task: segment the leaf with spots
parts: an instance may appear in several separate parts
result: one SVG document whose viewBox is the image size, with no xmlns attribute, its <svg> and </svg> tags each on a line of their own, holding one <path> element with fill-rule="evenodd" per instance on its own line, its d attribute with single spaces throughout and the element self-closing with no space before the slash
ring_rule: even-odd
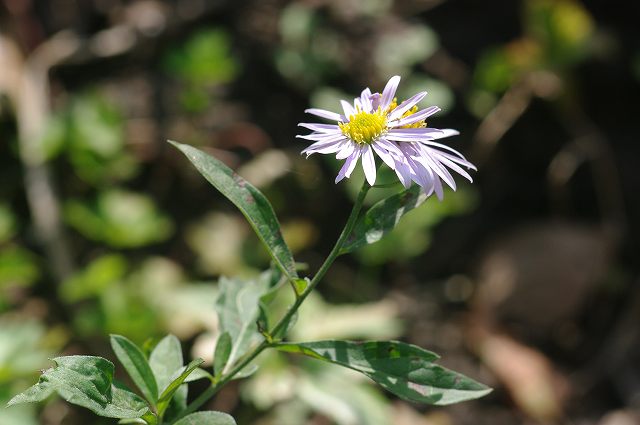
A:
<svg viewBox="0 0 640 425">
<path fill-rule="evenodd" d="M 310 357 L 339 365 L 361 372 L 389 391 L 406 400 L 423 403 L 439 405 L 446 405 L 481 397 L 489 393 L 491 389 L 459 373 L 433 363 L 439 357 L 435 354 L 416 346 L 396 341 L 371 341 L 363 342 L 341 341 L 318 341 L 301 343 L 281 343 L 274 347 L 281 351 L 302 354 Z"/>
<path fill-rule="evenodd" d="M 44 371 L 37 383 L 9 401 L 8 406 L 23 403 L 30 403 L 43 401 L 55 392 L 68 402 L 88 409 L 101 416 L 121 419 L 139 418 L 149 412 L 148 406 L 142 398 L 132 392 L 122 385 L 114 381 L 114 364 L 104 358 L 91 356 L 67 356 L 52 359 L 54 366 Z"/>
</svg>

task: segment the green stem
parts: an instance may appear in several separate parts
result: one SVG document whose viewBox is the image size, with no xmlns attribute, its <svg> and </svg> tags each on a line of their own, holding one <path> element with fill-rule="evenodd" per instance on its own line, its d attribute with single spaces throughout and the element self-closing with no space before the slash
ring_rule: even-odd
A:
<svg viewBox="0 0 640 425">
<path fill-rule="evenodd" d="M 316 287 L 325 275 L 335 260 L 340 254 L 341 249 L 346 240 L 349 236 L 355 224 L 367 193 L 370 187 L 365 180 L 359 192 L 351 212 L 348 218 L 344 228 L 333 248 L 307 287 L 296 299 L 281 319 L 277 323 L 269 334 L 274 336 L 278 335 L 292 318 L 306 298 Z M 245 356 L 235 367 L 194 400 L 180 416 L 183 417 L 197 410 L 219 391 L 223 386 L 267 348 L 273 344 L 265 339 L 252 351 Z"/>
<path fill-rule="evenodd" d="M 342 232 L 330 253 L 303 293 L 299 295 L 294 303 L 288 310 L 280 321 L 276 324 L 270 335 L 276 336 L 288 322 L 297 311 L 306 298 L 315 288 L 322 279 L 334 261 L 340 254 L 343 244 L 349 236 L 355 224 L 362 206 L 363 202 L 370 187 L 365 180 L 359 192 L 349 217 Z"/>
</svg>

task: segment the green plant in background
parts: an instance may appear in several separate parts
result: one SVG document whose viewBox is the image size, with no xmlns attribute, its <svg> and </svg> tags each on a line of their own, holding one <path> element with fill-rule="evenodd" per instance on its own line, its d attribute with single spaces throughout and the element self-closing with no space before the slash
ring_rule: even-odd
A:
<svg viewBox="0 0 640 425">
<path fill-rule="evenodd" d="M 224 31 L 217 29 L 210 29 L 196 33 L 183 45 L 170 51 L 164 59 L 165 67 L 170 74 L 178 78 L 183 85 L 184 90 L 181 95 L 181 101 L 183 106 L 187 111 L 200 112 L 209 106 L 211 98 L 209 91 L 219 85 L 232 81 L 238 72 L 239 66 L 230 53 L 231 47 L 229 37 Z"/>
<path fill-rule="evenodd" d="M 198 410 L 229 382 L 256 372 L 255 359 L 264 351 L 294 354 L 328 365 L 337 365 L 358 372 L 397 396 L 413 402 L 446 405 L 480 397 L 491 391 L 487 386 L 436 364 L 438 355 L 416 346 L 398 341 L 319 340 L 296 342 L 287 339 L 301 306 L 313 293 L 337 257 L 378 241 L 394 229 L 405 214 L 421 205 L 432 194 L 444 197 L 442 181 L 454 189 L 456 185 L 448 169 L 472 179 L 460 166 L 474 168 L 460 153 L 434 140 L 456 134 L 454 130 L 426 127 L 425 119 L 440 109 L 433 106 L 420 111 L 416 104 L 427 94 L 422 92 L 399 104 L 394 97 L 400 78 L 393 76 L 382 93 L 373 93 L 367 88 L 352 104 L 343 101 L 344 115 L 314 108 L 306 112 L 338 121 L 338 125 L 302 123 L 314 132 L 300 137 L 315 141 L 303 153 L 334 153 L 345 162 L 336 179 L 349 178 L 360 158 L 366 179 L 361 186 L 346 224 L 332 250 L 312 278 L 299 277 L 296 262 L 282 235 L 281 228 L 270 203 L 260 191 L 218 160 L 191 146 L 172 142 L 208 181 L 241 211 L 271 256 L 272 267 L 252 280 L 220 279 L 215 307 L 219 323 L 211 370 L 202 369 L 203 359 L 196 359 L 185 366 L 179 340 L 170 334 L 149 350 L 142 349 L 123 336 L 111 335 L 111 347 L 138 391 L 132 390 L 114 379 L 114 364 L 102 357 L 72 356 L 53 358 L 54 366 L 44 372 L 37 383 L 11 400 L 8 405 L 42 401 L 55 392 L 69 402 L 86 408 L 101 416 L 120 419 L 120 423 L 191 425 L 234 425 L 236 420 L 224 413 Z M 122 257 L 108 256 L 94 262 L 83 274 L 65 284 L 63 294 L 70 299 L 82 299 L 109 282 L 124 279 L 126 264 Z M 360 214 L 366 197 L 375 184 L 377 170 L 374 153 L 394 171 L 405 188 L 377 202 L 366 213 Z M 313 366 L 305 387 L 306 401 L 313 405 L 322 387 L 339 385 L 339 377 L 313 373 Z M 208 388 L 188 404 L 188 382 L 208 379 Z M 357 385 L 353 400 L 371 400 Z M 303 332 L 297 336 L 304 338 L 312 332 Z"/>
<path fill-rule="evenodd" d="M 595 23 L 592 17 L 581 3 L 573 0 L 529 0 L 524 3 L 523 14 L 523 35 L 504 45 L 490 49 L 481 56 L 474 72 L 474 89 L 471 93 L 471 109 L 477 116 L 484 116 L 497 101 L 498 96 L 528 75 L 541 71 L 550 72 L 562 78 L 574 66 L 589 56 L 594 50 Z"/>
</svg>

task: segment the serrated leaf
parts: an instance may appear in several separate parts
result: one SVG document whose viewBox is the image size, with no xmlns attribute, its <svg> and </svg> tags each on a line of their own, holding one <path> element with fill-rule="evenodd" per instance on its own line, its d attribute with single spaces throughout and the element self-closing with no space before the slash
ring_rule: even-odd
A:
<svg viewBox="0 0 640 425">
<path fill-rule="evenodd" d="M 138 418 L 148 412 L 148 406 L 144 400 L 121 385 L 113 382 L 114 364 L 104 358 L 89 356 L 68 356 L 53 359 L 54 367 L 47 370 L 41 375 L 39 382 L 22 393 L 17 395 L 9 402 L 8 406 L 21 403 L 40 402 L 55 392 L 68 402 L 87 408 L 101 416 L 116 418 Z"/>
<path fill-rule="evenodd" d="M 191 146 L 169 141 L 183 153 L 192 163 L 196 168 L 214 187 L 239 208 L 269 252 L 274 261 L 278 266 L 290 279 L 298 278 L 293 257 L 283 238 L 278 220 L 271 205 L 265 196 L 256 188 L 218 160 L 207 154 Z"/>
<path fill-rule="evenodd" d="M 146 358 L 140 349 L 131 340 L 119 335 L 111 335 L 110 339 L 112 348 L 118 359 L 122 364 L 133 381 L 145 397 L 154 407 L 157 402 L 158 398 L 158 386 L 151 368 Z"/>
<path fill-rule="evenodd" d="M 215 363 L 213 365 L 215 376 L 218 377 L 222 374 L 222 372 L 228 361 L 231 353 L 232 347 L 232 340 L 229 332 L 223 332 L 219 337 L 216 344 L 213 362 Z"/>
<path fill-rule="evenodd" d="M 363 342 L 341 341 L 319 341 L 303 343 L 283 343 L 275 346 L 278 350 L 302 354 L 361 372 L 389 391 L 406 400 L 437 405 L 445 405 L 478 398 L 489 393 L 491 389 L 463 375 L 432 363 L 438 359 L 437 355 L 414 345 L 393 341 L 373 341 Z"/>
<path fill-rule="evenodd" d="M 221 333 L 229 332 L 232 342 L 232 347 L 223 373 L 229 370 L 237 360 L 253 346 L 262 341 L 263 337 L 260 333 L 256 323 L 259 313 L 259 300 L 270 288 L 270 272 L 265 272 L 256 279 L 249 281 L 244 281 L 221 278 L 219 284 L 220 295 L 216 303 L 216 310 L 219 316 L 220 328 Z M 220 372 L 216 371 L 216 375 Z"/>
<path fill-rule="evenodd" d="M 404 215 L 413 209 L 421 205 L 427 198 L 427 197 L 418 185 L 414 185 L 408 189 L 380 201 L 371 207 L 357 222 L 354 228 L 347 239 L 340 252 L 342 254 L 350 252 L 364 245 L 374 243 L 380 240 L 396 226 Z"/>
<path fill-rule="evenodd" d="M 221 412 L 207 411 L 201 412 L 196 412 L 189 415 L 185 417 L 174 423 L 174 425 L 236 425 L 235 419 L 229 415 L 225 413 Z"/>
<path fill-rule="evenodd" d="M 178 376 L 174 376 L 170 383 L 162 393 L 159 398 L 157 407 L 158 415 L 162 417 L 173 397 L 190 374 L 203 363 L 203 359 L 196 359 L 191 362 L 185 367 L 183 369 Z"/>
</svg>

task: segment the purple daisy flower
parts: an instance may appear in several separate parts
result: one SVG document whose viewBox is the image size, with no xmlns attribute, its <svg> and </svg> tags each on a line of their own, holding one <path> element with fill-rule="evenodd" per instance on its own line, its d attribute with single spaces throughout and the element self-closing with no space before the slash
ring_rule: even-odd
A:
<svg viewBox="0 0 640 425">
<path fill-rule="evenodd" d="M 351 175 L 360 158 L 368 184 L 374 186 L 376 178 L 376 166 L 374 153 L 397 174 L 399 180 L 407 188 L 414 182 L 421 186 L 426 194 L 430 195 L 435 192 L 440 200 L 443 196 L 442 180 L 455 191 L 456 185 L 449 168 L 472 182 L 471 176 L 461 167 L 476 170 L 475 166 L 468 161 L 457 151 L 434 140 L 459 134 L 456 130 L 427 127 L 425 120 L 441 109 L 435 105 L 422 110 L 418 109 L 417 103 L 426 96 L 427 92 L 421 92 L 397 105 L 395 94 L 400 80 L 400 76 L 394 76 L 387 83 L 382 93 L 372 93 L 368 87 L 351 103 L 341 100 L 343 114 L 315 108 L 307 109 L 305 112 L 330 120 L 337 121 L 337 124 L 302 123 L 298 125 L 314 131 L 310 134 L 296 136 L 315 142 L 301 152 L 308 156 L 315 153 L 328 154 L 336 154 L 336 158 L 345 161 L 335 180 L 336 183 Z"/>
</svg>

